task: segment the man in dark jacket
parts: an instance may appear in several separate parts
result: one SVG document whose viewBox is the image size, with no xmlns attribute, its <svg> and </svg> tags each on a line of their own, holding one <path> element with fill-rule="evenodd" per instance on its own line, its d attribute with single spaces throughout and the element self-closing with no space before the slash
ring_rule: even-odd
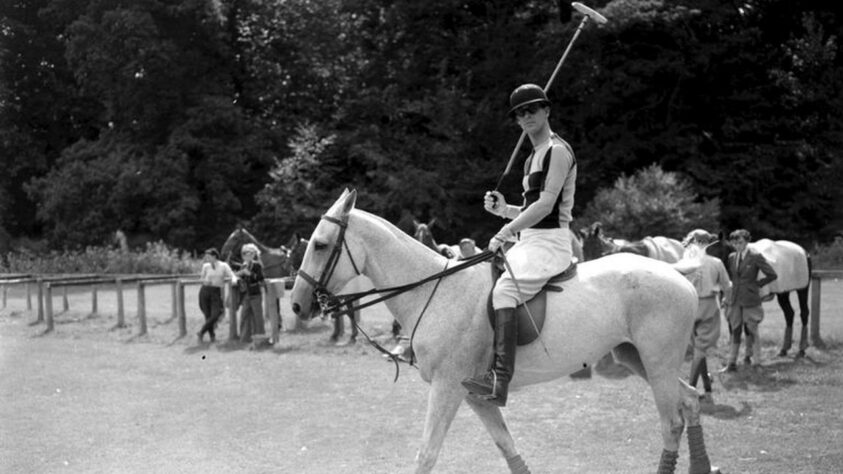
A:
<svg viewBox="0 0 843 474">
<path fill-rule="evenodd" d="M 777 274 L 762 254 L 748 247 L 750 233 L 743 228 L 730 233 L 730 240 L 736 250 L 729 254 L 727 269 L 732 282 L 732 292 L 726 304 L 725 313 L 729 322 L 731 338 L 731 350 L 726 371 L 733 372 L 737 370 L 736 363 L 740 347 L 742 330 L 747 336 L 744 361 L 748 365 L 758 365 L 760 361 L 760 340 L 758 327 L 764 316 L 759 288 L 777 279 Z M 758 280 L 759 271 L 765 276 Z"/>
</svg>

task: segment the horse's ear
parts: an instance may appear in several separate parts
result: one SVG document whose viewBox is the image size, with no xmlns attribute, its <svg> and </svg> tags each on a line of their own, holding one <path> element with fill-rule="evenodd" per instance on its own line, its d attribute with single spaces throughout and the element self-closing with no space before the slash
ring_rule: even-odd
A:
<svg viewBox="0 0 843 474">
<path fill-rule="evenodd" d="M 436 217 L 434 217 L 427 224 L 429 228 L 432 228 L 436 222 Z"/>
<path fill-rule="evenodd" d="M 415 229 L 418 229 L 421 224 L 419 221 L 414 218 L 413 219 L 413 224 Z"/>
<path fill-rule="evenodd" d="M 344 193 L 344 200 L 342 208 L 342 214 L 346 215 L 352 211 L 355 207 L 357 194 L 356 190 L 350 190 L 346 189 Z"/>
</svg>

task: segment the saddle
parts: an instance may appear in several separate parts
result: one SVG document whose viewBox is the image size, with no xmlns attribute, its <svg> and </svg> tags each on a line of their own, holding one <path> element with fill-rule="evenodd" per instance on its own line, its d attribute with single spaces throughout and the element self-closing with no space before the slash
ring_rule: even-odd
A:
<svg viewBox="0 0 843 474">
<path fill-rule="evenodd" d="M 538 338 L 544 323 L 546 314 L 547 292 L 563 292 L 562 283 L 574 277 L 577 273 L 577 259 L 573 259 L 570 265 L 562 272 L 550 278 L 536 296 L 516 308 L 515 313 L 517 324 L 517 345 L 521 346 L 529 344 Z M 490 323 L 494 329 L 494 310 L 492 302 L 492 295 L 490 291 L 487 302 L 487 310 Z M 492 274 L 493 282 L 497 280 L 504 270 L 498 265 L 492 265 Z M 534 321 L 530 321 L 531 314 Z"/>
</svg>

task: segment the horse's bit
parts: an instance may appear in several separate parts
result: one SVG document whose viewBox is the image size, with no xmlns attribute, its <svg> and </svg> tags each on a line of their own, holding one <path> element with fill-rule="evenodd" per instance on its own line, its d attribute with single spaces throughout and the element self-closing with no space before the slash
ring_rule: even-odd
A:
<svg viewBox="0 0 843 474">
<path fill-rule="evenodd" d="M 323 313 L 329 314 L 336 311 L 344 302 L 340 298 L 329 291 L 326 286 L 333 274 L 344 247 L 356 274 L 361 275 L 345 240 L 345 232 L 347 228 L 347 216 L 341 220 L 324 214 L 321 218 L 340 227 L 339 233 L 335 244 L 318 281 L 302 269 L 297 270 L 297 274 L 314 287 L 314 293 Z"/>
</svg>

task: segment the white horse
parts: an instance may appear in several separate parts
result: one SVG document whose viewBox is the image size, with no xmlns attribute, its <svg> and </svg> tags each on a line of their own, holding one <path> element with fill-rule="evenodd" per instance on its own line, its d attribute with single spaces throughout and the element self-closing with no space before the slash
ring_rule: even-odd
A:
<svg viewBox="0 0 843 474">
<path fill-rule="evenodd" d="M 681 435 L 687 420 L 692 472 L 709 472 L 708 456 L 699 452 L 703 434 L 698 423 L 698 393 L 678 378 L 697 307 L 697 296 L 692 285 L 668 264 L 632 254 L 619 254 L 579 265 L 576 276 L 562 284 L 564 291 L 547 293 L 547 316 L 539 339 L 518 348 L 515 373 L 510 388 L 549 381 L 580 370 L 611 350 L 617 359 L 649 382 L 660 418 L 663 446 L 658 473 L 674 473 Z M 432 280 L 390 298 L 384 303 L 404 327 L 416 328 L 413 342 L 421 378 L 431 385 L 422 443 L 417 456 L 417 473 L 428 473 L 434 468 L 449 426 L 463 400 L 477 413 L 514 473 L 528 473 L 498 407 L 469 394 L 460 383 L 464 378 L 486 372 L 492 360 L 492 330 L 487 312 L 487 297 L 492 288 L 489 263 L 471 266 L 438 281 Z M 315 300 L 329 298 L 359 273 L 367 276 L 378 289 L 413 284 L 458 263 L 436 254 L 384 219 L 355 208 L 356 192 L 346 190 L 327 212 L 313 232 L 291 294 L 292 310 L 305 320 L 319 313 Z"/>
</svg>

